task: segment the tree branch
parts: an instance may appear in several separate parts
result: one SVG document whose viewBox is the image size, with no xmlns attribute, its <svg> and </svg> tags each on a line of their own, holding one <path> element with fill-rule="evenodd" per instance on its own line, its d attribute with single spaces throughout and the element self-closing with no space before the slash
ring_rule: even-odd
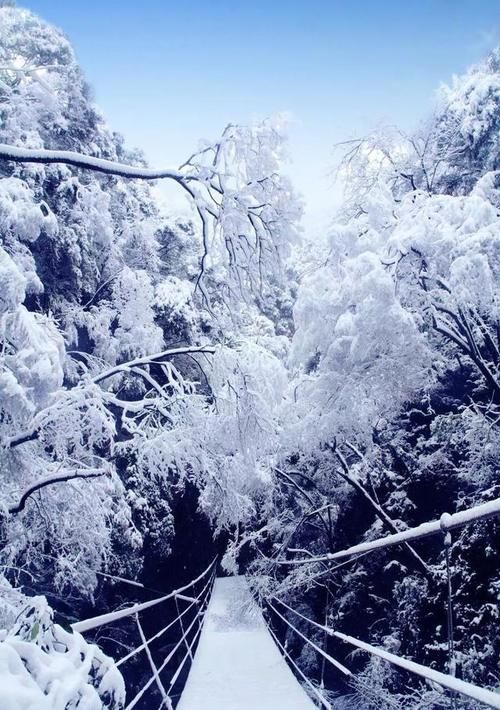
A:
<svg viewBox="0 0 500 710">
<path fill-rule="evenodd" d="M 190 181 L 199 181 L 198 176 L 186 174 L 176 169 L 153 169 L 128 165 L 117 162 L 85 155 L 70 151 L 22 148 L 6 144 L 0 143 L 0 159 L 16 162 L 51 164 L 55 163 L 68 165 L 79 168 L 90 169 L 96 172 L 130 178 L 149 180 L 164 179 L 169 179 L 183 185 Z"/>
<path fill-rule="evenodd" d="M 401 532 L 396 527 L 393 521 L 383 509 L 371 496 L 358 479 L 351 474 L 347 463 L 345 459 L 336 447 L 329 447 L 334 453 L 341 464 L 342 470 L 336 469 L 337 473 L 348 483 L 358 491 L 371 505 L 376 515 L 387 527 L 393 533 Z M 429 567 L 416 551 L 407 542 L 405 545 L 412 556 L 417 562 L 419 567 L 424 571 L 426 575 L 430 575 Z"/>
<path fill-rule="evenodd" d="M 212 346 L 184 346 L 177 348 L 163 351 L 153 354 L 141 357 L 115 366 L 93 378 L 92 382 L 96 384 L 120 372 L 127 371 L 142 365 L 157 364 L 161 364 L 164 359 L 178 355 L 211 354 L 215 354 L 215 348 Z"/>
<path fill-rule="evenodd" d="M 141 376 L 150 382 L 152 378 L 144 371 L 139 370 L 140 366 L 147 365 L 166 365 L 165 359 L 178 355 L 215 354 L 215 348 L 211 346 L 183 346 L 134 359 L 115 366 L 101 373 L 90 380 L 92 384 L 97 384 L 121 372 L 127 372 Z M 30 441 L 36 440 L 43 423 L 39 424 L 40 418 L 49 408 L 37 412 L 32 429 L 20 433 L 3 442 L 4 447 L 11 449 Z M 119 400 L 110 393 L 106 393 L 103 398 L 112 404 L 133 411 L 137 411 L 138 407 L 145 404 L 143 400 L 139 402 L 132 400 L 128 402 Z M 171 375 L 167 374 L 170 385 L 175 386 Z M 146 403 L 151 406 L 155 403 L 152 400 Z"/>
<path fill-rule="evenodd" d="M 109 471 L 102 469 L 86 469 L 81 471 L 77 471 L 72 473 L 62 473 L 40 479 L 35 482 L 24 491 L 16 505 L 12 506 L 8 509 L 9 515 L 17 514 L 23 511 L 27 501 L 35 492 L 55 483 L 66 482 L 75 479 L 88 479 L 100 477 L 106 475 Z"/>
<path fill-rule="evenodd" d="M 275 472 L 283 478 L 305 498 L 308 502 L 313 510 L 312 509 L 312 514 L 317 514 L 326 532 L 327 540 L 330 540 L 330 531 L 327 523 L 321 513 L 327 508 L 324 505 L 318 509 L 315 503 L 311 496 L 289 475 L 280 469 L 274 468 Z M 305 518 L 309 517 L 308 513 Z"/>
</svg>

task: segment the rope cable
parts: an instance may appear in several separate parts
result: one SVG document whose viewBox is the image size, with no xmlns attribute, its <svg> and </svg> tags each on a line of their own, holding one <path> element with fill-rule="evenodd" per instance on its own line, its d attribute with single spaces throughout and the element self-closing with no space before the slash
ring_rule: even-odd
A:
<svg viewBox="0 0 500 710">
<path fill-rule="evenodd" d="M 279 617 L 307 643 L 313 648 L 322 656 L 345 675 L 350 676 L 352 675 L 351 671 L 344 666 L 316 644 L 299 630 L 287 619 L 282 615 L 269 600 L 268 604 Z M 323 631 L 323 627 L 320 627 Z"/>
<path fill-rule="evenodd" d="M 168 696 L 163 685 L 149 647 L 140 622 L 138 613 L 135 618 L 141 639 L 145 644 L 145 651 L 159 691 L 162 698 L 162 704 L 165 704 L 168 710 L 173 710 L 172 702 Z"/>
<path fill-rule="evenodd" d="M 379 657 L 405 670 L 420 676 L 429 681 L 442 686 L 452 691 L 478 701 L 490 707 L 500 710 L 500 694 L 459 679 L 449 674 L 443 673 L 391 653 L 382 648 L 371 645 L 356 638 L 323 626 L 305 616 L 291 607 L 281 600 L 277 600 L 284 606 L 298 616 L 319 629 L 327 629 L 330 635 L 371 654 Z"/>
<path fill-rule="evenodd" d="M 467 525 L 474 522 L 484 521 L 500 515 L 500 498 L 495 499 L 471 508 L 451 514 L 444 513 L 440 519 L 423 523 L 415 527 L 377 539 L 360 543 L 346 549 L 332 553 L 301 559 L 287 560 L 279 559 L 272 562 L 277 565 L 289 566 L 331 561 L 348 557 L 360 553 L 370 552 L 438 534 L 443 530 L 445 525 L 447 531 Z"/>
<path fill-rule="evenodd" d="M 288 659 L 290 663 L 310 688 L 322 705 L 327 710 L 334 710 L 330 704 L 323 696 L 319 690 L 305 674 L 300 668 L 284 646 L 280 641 L 272 628 L 268 625 L 268 629 L 277 646 L 281 649 L 283 655 Z"/>
<path fill-rule="evenodd" d="M 107 613 L 85 620 L 77 622 L 71 625 L 72 629 L 81 633 L 132 615 L 139 612 L 173 598 L 190 588 L 203 578 L 215 564 L 217 558 L 214 558 L 210 564 L 197 578 L 186 585 L 167 594 L 161 597 L 141 603 L 137 603 L 127 608 Z"/>
<path fill-rule="evenodd" d="M 142 643 L 122 658 L 117 661 L 116 666 L 118 667 L 127 661 L 145 648 L 146 643 Z M 168 630 L 177 623 L 177 616 L 166 626 L 145 641 L 148 644 L 160 637 Z M 181 616 L 184 616 L 194 605 L 198 604 L 201 597 L 204 594 L 211 582 L 212 578 L 210 578 L 201 591 L 198 598 L 193 601 L 181 612 Z"/>
<path fill-rule="evenodd" d="M 152 676 L 126 707 L 125 710 L 132 710 L 143 696 L 154 681 L 154 676 Z M 165 658 L 162 664 L 158 669 L 158 673 L 161 673 L 171 659 L 173 657 L 184 641 L 184 637 L 181 637 L 174 647 Z M 188 634 L 198 619 L 204 612 L 200 609 L 195 616 L 186 631 L 186 635 Z M 211 579 L 215 578 L 215 570 L 213 571 Z M 205 605 L 206 598 L 203 602 Z"/>
</svg>

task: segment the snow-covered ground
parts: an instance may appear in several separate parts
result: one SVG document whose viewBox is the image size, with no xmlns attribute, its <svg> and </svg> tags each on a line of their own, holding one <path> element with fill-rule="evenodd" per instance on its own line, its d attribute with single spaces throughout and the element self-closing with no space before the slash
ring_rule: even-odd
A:
<svg viewBox="0 0 500 710">
<path fill-rule="evenodd" d="M 314 705 L 304 692 L 285 662 L 267 630 L 260 611 L 253 601 L 243 576 L 216 579 L 197 651 L 182 697 L 177 710 L 313 710 Z"/>
</svg>

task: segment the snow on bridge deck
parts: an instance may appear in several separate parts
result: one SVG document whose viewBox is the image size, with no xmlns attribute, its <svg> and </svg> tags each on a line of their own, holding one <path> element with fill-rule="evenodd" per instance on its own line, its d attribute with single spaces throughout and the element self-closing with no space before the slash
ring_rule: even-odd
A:
<svg viewBox="0 0 500 710">
<path fill-rule="evenodd" d="M 261 613 L 251 596 L 243 577 L 216 578 L 199 643 L 184 691 L 176 710 L 314 710 L 315 706 L 305 693 L 279 652 L 267 629 Z"/>
</svg>

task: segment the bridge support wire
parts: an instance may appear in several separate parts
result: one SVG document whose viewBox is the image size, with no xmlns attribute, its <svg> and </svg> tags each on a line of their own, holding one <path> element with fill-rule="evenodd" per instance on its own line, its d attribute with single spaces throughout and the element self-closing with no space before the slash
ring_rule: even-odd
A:
<svg viewBox="0 0 500 710">
<path fill-rule="evenodd" d="M 188 658 L 192 658 L 192 650 L 201 632 L 204 617 L 207 607 L 215 577 L 217 557 L 210 564 L 198 577 L 182 587 L 160 597 L 146 602 L 134 604 L 127 608 L 121 609 L 78 622 L 71 626 L 75 631 L 82 632 L 91 630 L 127 617 L 134 617 L 138 630 L 141 643 L 116 662 L 117 668 L 144 650 L 149 663 L 152 673 L 149 679 L 126 706 L 124 710 L 133 710 L 151 686 L 155 682 L 162 699 L 160 707 L 169 710 L 173 710 L 173 704 L 169 694 L 180 674 Z M 139 618 L 139 613 L 173 598 L 177 611 L 176 617 L 148 639 L 145 634 Z M 149 645 L 177 624 L 181 627 L 181 636 L 159 666 L 155 662 Z M 187 652 L 171 677 L 168 689 L 165 688 L 160 675 L 178 651 L 184 644 L 187 648 Z M 193 618 L 187 627 L 183 624 L 182 619 L 193 607 L 197 607 Z M 194 595 L 195 585 L 206 580 L 199 594 Z M 178 604 L 180 599 L 189 605 L 180 613 Z M 197 623 L 193 637 L 189 643 L 189 636 Z M 189 596 L 183 593 L 189 590 L 193 590 Z"/>
<path fill-rule="evenodd" d="M 186 585 L 163 596 L 140 604 L 135 604 L 130 607 L 103 614 L 89 619 L 74 623 L 71 626 L 73 630 L 82 633 L 99 627 L 123 618 L 128 617 L 173 598 L 181 596 L 183 592 L 189 589 L 206 576 L 209 571 L 214 567 L 216 561 L 216 557 L 210 564 L 197 578 Z"/>
<path fill-rule="evenodd" d="M 273 630 L 269 625 L 268 629 L 275 642 L 280 649 L 283 655 L 298 674 L 304 681 L 319 702 L 321 707 L 325 708 L 327 710 L 333 710 L 333 708 L 326 698 L 325 699 L 320 690 L 316 687 L 300 668 L 283 644 L 282 644 Z"/>
<path fill-rule="evenodd" d="M 268 601 L 269 606 L 287 625 L 290 628 L 318 653 L 326 660 L 338 670 L 348 677 L 352 675 L 351 671 L 335 659 L 306 636 L 278 611 L 272 603 Z"/>
<path fill-rule="evenodd" d="M 215 576 L 215 567 L 209 580 L 210 584 L 205 586 L 206 592 L 202 601 L 200 597 L 200 608 L 182 636 L 162 662 L 157 671 L 158 675 L 161 673 L 174 656 L 177 651 L 185 642 L 187 636 L 197 621 L 198 623 L 198 628 L 195 633 L 195 636 L 192 643 L 194 645 L 195 641 L 198 637 L 202 627 L 204 615 L 207 607 L 210 594 Z M 125 710 L 132 710 L 142 698 L 146 692 L 155 681 L 155 675 L 152 675 L 151 677 L 129 703 L 125 706 Z M 171 682 L 168 689 L 167 696 L 174 684 Z M 184 665 L 187 655 L 181 660 L 181 666 Z M 174 674 L 176 680 L 179 672 L 179 667 Z"/>
<path fill-rule="evenodd" d="M 161 637 L 164 633 L 178 623 L 178 617 L 176 617 L 164 627 L 140 645 L 135 648 L 116 662 L 116 666 L 119 667 L 138 653 L 145 649 L 146 645 Z M 181 612 L 180 616 L 184 616 L 191 610 L 194 605 L 199 604 L 199 599 L 193 599 L 189 605 Z M 212 577 L 210 577 L 200 593 L 199 597 L 202 597 L 212 582 Z"/>
<path fill-rule="evenodd" d="M 500 710 L 500 695 L 487 689 L 479 687 L 448 674 L 440 672 L 428 667 L 398 656 L 383 649 L 367 643 L 314 621 L 305 616 L 281 600 L 274 598 L 281 605 L 311 625 L 346 643 L 380 658 L 398 667 L 421 677 L 430 682 L 435 683 L 451 691 L 482 703 L 486 706 Z M 285 618 L 286 623 L 293 628 L 292 624 Z"/>
<path fill-rule="evenodd" d="M 135 617 L 136 625 L 137 625 L 141 640 L 144 645 L 144 649 L 151 667 L 155 681 L 161 696 L 162 696 L 162 706 L 165 705 L 168 710 L 173 710 L 173 706 L 171 701 L 167 694 L 163 685 L 157 668 L 153 658 L 138 615 L 136 612 Z"/>
<path fill-rule="evenodd" d="M 186 636 L 185 638 L 187 650 L 171 679 L 170 678 L 168 693 L 173 688 L 188 658 L 193 659 L 193 655 L 192 650 L 199 637 L 203 627 L 203 621 L 208 605 L 210 595 L 208 595 L 204 603 L 204 609 L 199 614 L 199 623 L 198 628 L 189 645 L 187 642 Z"/>
</svg>

